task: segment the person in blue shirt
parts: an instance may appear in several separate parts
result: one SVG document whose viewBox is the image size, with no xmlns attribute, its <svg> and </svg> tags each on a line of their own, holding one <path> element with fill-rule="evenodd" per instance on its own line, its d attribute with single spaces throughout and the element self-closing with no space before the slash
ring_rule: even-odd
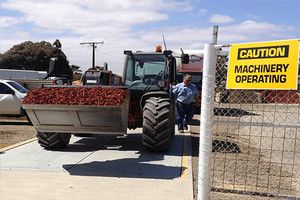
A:
<svg viewBox="0 0 300 200">
<path fill-rule="evenodd" d="M 183 134 L 184 130 L 188 130 L 188 125 L 192 119 L 194 115 L 194 107 L 193 102 L 195 99 L 196 107 L 199 107 L 199 94 L 197 89 L 195 85 L 191 83 L 192 79 L 191 75 L 187 74 L 185 74 L 183 80 L 183 82 L 178 84 L 173 88 L 173 92 L 175 96 L 177 102 L 176 109 L 176 118 L 179 132 Z"/>
</svg>

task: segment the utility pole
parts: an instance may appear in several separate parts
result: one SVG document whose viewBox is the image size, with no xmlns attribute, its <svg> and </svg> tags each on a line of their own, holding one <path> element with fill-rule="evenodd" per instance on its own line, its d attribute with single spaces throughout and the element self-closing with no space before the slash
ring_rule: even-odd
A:
<svg viewBox="0 0 300 200">
<path fill-rule="evenodd" d="M 95 69 L 95 49 L 98 47 L 95 45 L 100 44 L 104 44 L 104 41 L 100 42 L 84 42 L 79 44 L 81 45 L 88 44 L 92 46 L 92 68 Z"/>
<path fill-rule="evenodd" d="M 216 45 L 217 44 L 218 30 L 218 25 L 214 25 L 213 30 L 212 43 Z"/>
</svg>

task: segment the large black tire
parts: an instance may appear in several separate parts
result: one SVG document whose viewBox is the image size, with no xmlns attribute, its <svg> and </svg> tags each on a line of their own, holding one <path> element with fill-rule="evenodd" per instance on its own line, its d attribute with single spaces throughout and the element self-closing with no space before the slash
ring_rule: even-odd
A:
<svg viewBox="0 0 300 200">
<path fill-rule="evenodd" d="M 37 136 L 39 144 L 43 147 L 47 149 L 56 149 L 63 148 L 67 146 L 70 140 L 71 136 L 71 134 L 67 133 L 55 133 L 41 132 L 37 132 Z"/>
<path fill-rule="evenodd" d="M 163 151 L 168 149 L 171 145 L 172 136 L 174 129 L 174 124 L 172 121 L 174 113 L 172 111 L 170 102 L 170 98 L 164 98 L 150 97 L 146 102 L 143 111 L 143 128 L 142 141 L 144 149 L 150 151 Z"/>
</svg>

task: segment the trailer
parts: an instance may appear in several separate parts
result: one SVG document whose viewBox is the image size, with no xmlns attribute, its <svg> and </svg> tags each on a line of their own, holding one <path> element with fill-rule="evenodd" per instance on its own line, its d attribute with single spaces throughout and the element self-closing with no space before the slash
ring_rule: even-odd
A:
<svg viewBox="0 0 300 200">
<path fill-rule="evenodd" d="M 23 104 L 22 106 L 26 111 L 32 122 L 37 131 L 42 132 L 76 133 L 81 133 L 110 134 L 127 134 L 127 122 L 128 104 L 128 100 L 120 106 L 103 106 L 81 105 L 51 105 Z"/>
<path fill-rule="evenodd" d="M 6 69 L 0 69 L 0 79 L 36 79 L 44 79 L 46 78 L 48 74 L 47 71 L 42 71 L 28 70 L 24 70 Z"/>
<path fill-rule="evenodd" d="M 127 98 L 124 103 L 119 106 L 107 106 L 85 105 L 61 105 L 39 104 L 22 104 L 23 109 L 25 109 L 27 114 L 36 130 L 40 145 L 48 149 L 53 149 L 66 147 L 71 137 L 71 134 L 78 134 L 82 135 L 93 134 L 108 134 L 125 135 L 127 134 L 127 130 L 129 102 L 129 98 Z"/>
<path fill-rule="evenodd" d="M 24 70 L 5 69 L 0 69 L 0 79 L 12 80 L 18 83 L 24 87 L 29 90 L 35 89 L 43 86 L 44 85 L 49 85 L 53 84 L 53 80 L 46 80 L 45 78 L 47 77 L 48 73 L 45 71 Z"/>
</svg>

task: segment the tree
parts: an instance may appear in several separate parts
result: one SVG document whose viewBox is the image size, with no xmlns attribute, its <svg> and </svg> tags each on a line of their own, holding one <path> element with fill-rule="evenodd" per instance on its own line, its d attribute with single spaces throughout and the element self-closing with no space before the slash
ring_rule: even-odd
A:
<svg viewBox="0 0 300 200">
<path fill-rule="evenodd" d="M 75 65 L 71 65 L 70 67 L 72 71 L 73 75 L 74 73 L 78 73 L 79 69 L 81 72 L 80 67 L 80 66 Z"/>
<path fill-rule="evenodd" d="M 73 76 L 73 81 L 80 80 L 82 75 L 82 71 L 81 71 L 79 66 L 75 65 L 71 65 L 71 68 Z"/>
<path fill-rule="evenodd" d="M 61 45 L 62 46 L 59 40 L 57 38 L 56 40 L 53 44 L 53 46 L 59 49 L 61 49 Z"/>
<path fill-rule="evenodd" d="M 49 42 L 43 41 L 34 43 L 30 41 L 27 41 L 20 44 L 14 46 L 9 50 L 0 56 L 0 68 L 7 69 L 31 70 L 44 71 L 48 71 L 50 58 L 57 58 L 54 69 L 49 76 L 73 76 L 66 55 L 57 47 L 61 47 L 59 40 L 54 41 L 55 46 L 52 46 Z"/>
</svg>

